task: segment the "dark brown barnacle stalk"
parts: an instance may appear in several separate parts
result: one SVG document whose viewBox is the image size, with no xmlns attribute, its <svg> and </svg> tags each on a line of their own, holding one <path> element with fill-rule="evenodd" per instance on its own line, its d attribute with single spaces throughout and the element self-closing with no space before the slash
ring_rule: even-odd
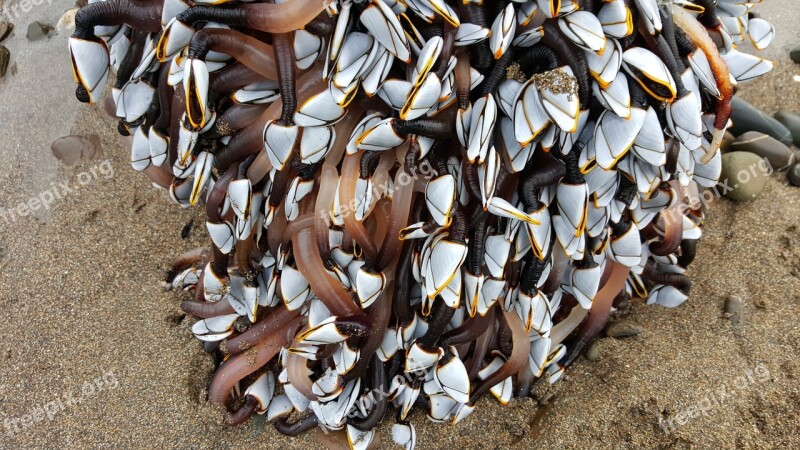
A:
<svg viewBox="0 0 800 450">
<path fill-rule="evenodd" d="M 521 52 L 520 57 L 515 61 L 527 77 L 531 76 L 535 73 L 541 73 L 555 69 L 558 65 L 558 58 L 554 50 L 550 47 L 546 45 L 536 45 L 526 50 Z"/>
<path fill-rule="evenodd" d="M 678 258 L 678 264 L 683 267 L 686 268 L 693 262 L 696 255 L 697 247 L 697 239 L 683 239 L 681 243 L 681 254 Z"/>
<path fill-rule="evenodd" d="M 408 121 L 396 120 L 392 125 L 399 136 L 407 136 L 411 134 L 415 134 L 437 139 L 449 139 L 455 137 L 455 125 L 453 121 L 449 119 L 442 120 L 438 119 L 416 119 Z"/>
<path fill-rule="evenodd" d="M 483 40 L 474 45 L 470 46 L 471 58 L 471 65 L 481 71 L 487 70 L 493 62 L 493 56 L 487 40 Z M 459 7 L 462 15 L 465 22 L 469 22 L 482 27 L 487 28 L 491 25 L 487 20 L 485 13 L 485 8 L 473 2 L 462 2 Z"/>
<path fill-rule="evenodd" d="M 374 400 L 370 406 L 367 415 L 363 418 L 353 418 L 348 420 L 348 424 L 353 426 L 362 431 L 369 431 L 376 427 L 384 417 L 388 409 L 388 399 L 385 393 L 388 388 L 388 381 L 383 363 L 378 356 L 373 356 L 369 368 L 368 388 L 371 396 Z"/>
<path fill-rule="evenodd" d="M 278 33 L 273 35 L 275 57 L 278 69 L 278 75 L 279 87 L 281 95 L 282 109 L 280 123 L 284 125 L 292 125 L 294 122 L 293 118 L 297 105 L 295 70 L 295 55 L 293 45 L 293 33 Z"/>
<path fill-rule="evenodd" d="M 275 429 L 282 434 L 288 436 L 296 436 L 301 434 L 306 431 L 311 429 L 318 425 L 318 420 L 316 415 L 312 414 L 307 414 L 294 422 L 290 422 L 288 417 L 282 417 L 275 421 L 274 424 Z"/>
<path fill-rule="evenodd" d="M 178 20 L 191 25 L 201 22 L 214 22 L 232 26 L 240 26 L 270 33 L 285 33 L 299 29 L 315 19 L 331 2 L 327 0 L 291 0 L 283 3 L 267 4 L 247 4 L 234 8 L 223 8 L 212 6 L 193 6 L 177 16 Z"/>
<path fill-rule="evenodd" d="M 100 26 L 119 25 L 126 24 L 137 30 L 147 32 L 161 32 L 160 18 L 163 1 L 123 0 L 114 0 L 95 4 L 93 3 L 79 10 L 75 18 L 75 31 L 72 36 L 84 39 L 88 39 L 94 36 L 94 26 Z"/>
<path fill-rule="evenodd" d="M 673 286 L 685 294 L 688 294 L 694 283 L 685 274 L 676 272 L 672 273 L 658 271 L 653 264 L 646 265 L 642 276 L 647 280 L 657 284 Z"/>
</svg>

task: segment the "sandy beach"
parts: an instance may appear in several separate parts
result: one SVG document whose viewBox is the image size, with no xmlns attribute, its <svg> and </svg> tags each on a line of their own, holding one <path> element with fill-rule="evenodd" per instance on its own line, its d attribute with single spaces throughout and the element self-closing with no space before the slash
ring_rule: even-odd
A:
<svg viewBox="0 0 800 450">
<path fill-rule="evenodd" d="M 221 415 L 204 400 L 215 363 L 189 331 L 193 321 L 177 307 L 187 293 L 164 292 L 161 283 L 172 256 L 207 243 L 203 212 L 200 208 L 182 210 L 129 166 L 129 150 L 101 106 L 87 107 L 75 101 L 64 32 L 32 43 L 26 39 L 26 29 L 33 20 L 55 25 L 71 1 L 42 1 L 28 12 L 10 16 L 16 29 L 4 43 L 12 53 L 9 72 L 0 82 L 0 156 L 5 170 L 0 173 L 0 207 L 5 211 L 36 198 L 40 205 L 25 214 L 0 214 L 0 307 L 3 311 L 0 366 L 0 448 L 319 448 L 316 430 L 290 440 L 262 422 L 250 421 L 232 430 L 221 425 Z M 800 188 L 789 186 L 783 173 L 775 173 L 760 198 L 744 205 L 719 198 L 710 206 L 697 258 L 688 272 L 695 284 L 689 301 L 674 310 L 635 301 L 618 317 L 641 326 L 642 334 L 624 339 L 604 338 L 598 342 L 599 360 L 580 359 L 555 386 L 539 386 L 534 399 L 514 400 L 505 408 L 492 398 L 483 398 L 471 417 L 455 426 L 432 424 L 418 410 L 412 417 L 420 448 L 443 449 L 466 448 L 800 448 Z M 741 89 L 741 96 L 770 114 L 782 107 L 800 112 L 800 67 L 788 58 L 789 49 L 800 43 L 800 9 L 795 0 L 767 0 L 756 10 L 778 28 L 778 38 L 763 54 L 778 63 L 772 73 Z M 50 143 L 67 134 L 98 135 L 98 153 L 66 166 L 51 154 Z M 728 295 L 740 296 L 745 303 L 739 324 L 722 313 Z M 399 448 L 391 442 L 389 415 L 380 427 L 381 448 Z"/>
</svg>

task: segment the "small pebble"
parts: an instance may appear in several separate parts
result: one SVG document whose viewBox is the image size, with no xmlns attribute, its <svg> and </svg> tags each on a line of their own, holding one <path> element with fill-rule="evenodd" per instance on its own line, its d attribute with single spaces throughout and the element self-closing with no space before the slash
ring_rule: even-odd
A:
<svg viewBox="0 0 800 450">
<path fill-rule="evenodd" d="M 13 30 L 14 26 L 13 23 L 5 21 L 0 21 L 0 42 L 1 42 L 7 38 Z"/>
<path fill-rule="evenodd" d="M 791 184 L 795 186 L 800 187 L 800 164 L 796 164 L 790 168 L 787 174 L 787 179 Z"/>
<path fill-rule="evenodd" d="M 760 156 L 747 152 L 734 151 L 722 155 L 722 169 L 719 182 L 727 186 L 718 188 L 728 198 L 732 200 L 742 202 L 754 200 L 762 193 L 766 185 L 769 172 L 762 170 L 766 164 Z"/>
<path fill-rule="evenodd" d="M 594 341 L 585 351 L 585 358 L 590 361 L 597 361 L 600 357 L 600 353 L 598 347 L 598 341 Z"/>
<path fill-rule="evenodd" d="M 633 323 L 626 320 L 620 320 L 609 324 L 606 330 L 606 334 L 608 337 L 619 338 L 634 336 L 640 334 L 642 331 L 641 327 Z"/>
<path fill-rule="evenodd" d="M 752 153 L 767 159 L 773 169 L 778 170 L 785 168 L 791 165 L 795 162 L 794 153 L 784 144 L 768 135 L 755 131 L 750 131 L 739 136 L 731 145 L 730 151 L 743 151 Z"/>
<path fill-rule="evenodd" d="M 29 41 L 37 41 L 50 36 L 48 35 L 53 31 L 53 27 L 49 25 L 36 21 L 29 24 L 26 35 Z"/>
<path fill-rule="evenodd" d="M 6 75 L 10 59 L 10 51 L 4 46 L 0 44 L 0 78 L 2 78 Z"/>
<path fill-rule="evenodd" d="M 794 145 L 800 147 L 800 115 L 785 109 L 781 109 L 775 113 L 774 117 L 785 126 L 789 129 L 792 135 Z"/>
<path fill-rule="evenodd" d="M 800 45 L 796 45 L 790 52 L 790 56 L 793 61 L 798 64 L 800 64 Z"/>
<path fill-rule="evenodd" d="M 769 135 L 787 145 L 792 145 L 793 140 L 791 132 L 784 125 L 774 118 L 761 111 L 746 101 L 735 95 L 732 102 L 732 109 L 731 120 L 734 122 L 729 131 L 734 135 L 737 136 L 749 131 L 758 131 Z"/>
<path fill-rule="evenodd" d="M 735 325 L 740 323 L 742 319 L 743 306 L 743 302 L 741 298 L 737 296 L 731 295 L 726 298 L 724 306 L 724 313 L 731 321 Z"/>
<path fill-rule="evenodd" d="M 182 229 L 181 234 L 181 238 L 184 239 L 188 239 L 190 235 L 194 219 L 190 219 L 189 222 L 186 223 Z"/>
</svg>

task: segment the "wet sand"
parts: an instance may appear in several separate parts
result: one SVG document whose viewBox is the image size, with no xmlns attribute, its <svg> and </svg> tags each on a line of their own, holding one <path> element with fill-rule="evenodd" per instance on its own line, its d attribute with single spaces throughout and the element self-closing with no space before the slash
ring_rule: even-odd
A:
<svg viewBox="0 0 800 450">
<path fill-rule="evenodd" d="M 160 284 L 171 256 L 206 243 L 201 210 L 181 210 L 129 166 L 129 153 L 100 107 L 88 108 L 75 102 L 64 35 L 29 44 L 24 31 L 33 19 L 54 24 L 70 2 L 53 1 L 15 19 L 15 35 L 6 41 L 18 70 L 0 81 L 0 151 L 5 169 L 0 175 L 0 208 L 9 209 L 50 192 L 63 194 L 46 209 L 42 207 L 25 216 L 0 216 L 0 305 L 4 312 L 0 368 L 0 448 L 158 448 L 318 448 L 315 432 L 290 440 L 251 421 L 233 430 L 221 427 L 219 414 L 205 403 L 205 390 L 214 365 L 188 330 L 193 321 L 177 308 L 184 295 L 164 291 Z M 605 338 L 598 343 L 599 361 L 580 359 L 557 385 L 537 388 L 537 399 L 514 400 L 507 408 L 485 397 L 471 417 L 455 426 L 433 424 L 417 411 L 412 418 L 417 430 L 419 448 L 586 447 L 797 448 L 800 444 L 800 190 L 788 185 L 782 173 L 772 176 L 762 197 L 746 205 L 717 200 L 709 212 L 697 258 L 689 272 L 695 284 L 690 300 L 676 310 L 645 305 L 638 299 L 623 316 L 645 330 L 639 336 L 618 340 Z M 757 11 L 778 25 L 779 37 L 765 55 L 780 60 L 774 72 L 754 84 L 742 86 L 742 96 L 770 113 L 782 106 L 800 110 L 800 68 L 787 58 L 789 48 L 800 42 L 800 11 L 793 0 L 767 0 Z M 50 154 L 49 143 L 65 134 L 98 134 L 103 154 L 67 168 Z M 721 312 L 725 298 L 732 294 L 745 299 L 742 323 L 734 324 Z M 379 431 L 383 447 L 392 448 L 389 417 Z M 190 222 L 188 239 L 181 238 L 181 230 Z"/>
</svg>

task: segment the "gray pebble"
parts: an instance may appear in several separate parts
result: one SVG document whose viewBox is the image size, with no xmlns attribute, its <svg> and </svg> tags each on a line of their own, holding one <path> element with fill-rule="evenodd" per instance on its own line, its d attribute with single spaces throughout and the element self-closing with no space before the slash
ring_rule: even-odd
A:
<svg viewBox="0 0 800 450">
<path fill-rule="evenodd" d="M 620 320 L 609 324 L 606 330 L 606 335 L 610 337 L 616 338 L 620 338 L 634 336 L 640 334 L 642 331 L 641 327 L 633 323 L 626 320 Z"/>
<path fill-rule="evenodd" d="M 726 298 L 724 306 L 724 311 L 726 316 L 730 319 L 733 324 L 737 324 L 741 323 L 742 319 L 743 307 L 743 302 L 741 298 L 737 296 L 731 295 Z"/>
<path fill-rule="evenodd" d="M 42 39 L 48 37 L 53 30 L 52 26 L 35 21 L 30 23 L 28 27 L 26 36 L 29 41 L 37 41 Z"/>
<path fill-rule="evenodd" d="M 760 156 L 747 152 L 734 151 L 722 155 L 722 169 L 720 177 L 720 183 L 724 183 L 725 187 L 720 187 L 720 192 L 726 191 L 725 196 L 732 200 L 743 202 L 752 200 L 762 193 L 766 185 L 769 172 L 762 169 L 767 165 Z"/>
<path fill-rule="evenodd" d="M 756 108 L 745 100 L 735 96 L 732 103 L 732 109 L 731 120 L 734 122 L 729 131 L 734 135 L 737 136 L 749 131 L 758 131 L 769 135 L 787 145 L 792 145 L 793 140 L 791 132 L 779 121 Z"/>
<path fill-rule="evenodd" d="M 794 163 L 794 153 L 784 144 L 768 135 L 755 131 L 750 131 L 739 136 L 731 145 L 730 151 L 746 151 L 757 155 L 768 160 L 773 169 L 778 170 L 788 167 Z"/>
<path fill-rule="evenodd" d="M 785 109 L 781 109 L 775 113 L 774 117 L 785 126 L 789 129 L 792 135 L 794 145 L 800 147 L 800 115 Z"/>
<path fill-rule="evenodd" d="M 787 179 L 792 185 L 800 187 L 800 164 L 796 164 L 790 168 L 787 174 Z"/>
<path fill-rule="evenodd" d="M 600 357 L 600 353 L 598 347 L 598 341 L 596 340 L 587 348 L 584 355 L 588 361 L 597 361 Z"/>
<path fill-rule="evenodd" d="M 265 427 L 267 423 L 267 414 L 254 414 L 252 417 L 252 427 L 251 436 L 256 437 L 263 434 Z"/>
</svg>

